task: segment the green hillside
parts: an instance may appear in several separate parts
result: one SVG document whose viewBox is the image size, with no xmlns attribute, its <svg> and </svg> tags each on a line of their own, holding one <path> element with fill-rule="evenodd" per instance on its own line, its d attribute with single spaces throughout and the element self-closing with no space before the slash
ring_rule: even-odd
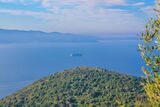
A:
<svg viewBox="0 0 160 107">
<path fill-rule="evenodd" d="M 142 90 L 142 85 L 141 87 L 140 83 L 142 80 L 141 78 L 135 77 L 130 76 L 113 72 L 106 70 L 98 68 L 79 67 L 74 69 L 66 70 L 64 72 L 58 73 L 42 79 L 33 83 L 33 84 L 23 89 L 12 95 L 0 100 L 0 107 L 78 107 L 115 107 L 119 104 L 121 104 L 132 107 L 137 99 L 141 98 L 145 98 L 144 94 L 144 90 Z"/>
</svg>

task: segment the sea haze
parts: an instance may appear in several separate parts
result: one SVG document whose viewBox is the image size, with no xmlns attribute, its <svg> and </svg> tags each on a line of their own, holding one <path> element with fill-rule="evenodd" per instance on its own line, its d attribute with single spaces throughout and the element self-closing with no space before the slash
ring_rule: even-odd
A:
<svg viewBox="0 0 160 107">
<path fill-rule="evenodd" d="M 71 68 L 79 66 L 87 66 L 100 67 L 127 74 L 135 76 L 142 76 L 141 67 L 143 65 L 143 61 L 140 56 L 136 45 L 141 42 L 137 39 L 126 39 L 118 40 L 110 39 L 102 40 L 94 38 L 90 39 L 87 39 L 87 41 L 83 41 L 84 37 L 80 42 L 74 42 L 75 39 L 72 39 L 72 41 L 64 42 L 59 43 L 59 42 L 54 43 L 50 42 L 46 43 L 38 42 L 24 42 L 26 43 L 21 42 L 15 43 L 17 42 L 5 43 L 5 41 L 10 39 L 4 39 L 3 43 L 1 39 L 0 50 L 0 98 L 4 97 L 20 89 L 36 80 L 48 75 Z M 70 54 L 77 54 L 83 54 L 79 56 L 71 56 Z M 67 39 L 70 40 L 70 38 Z M 78 38 L 80 37 L 75 37 Z"/>
</svg>

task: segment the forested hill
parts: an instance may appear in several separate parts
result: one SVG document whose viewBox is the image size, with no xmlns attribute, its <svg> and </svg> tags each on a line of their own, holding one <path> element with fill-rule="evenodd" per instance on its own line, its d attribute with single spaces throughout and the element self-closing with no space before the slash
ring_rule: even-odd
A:
<svg viewBox="0 0 160 107">
<path fill-rule="evenodd" d="M 125 105 L 128 107 L 132 107 L 137 99 L 145 97 L 143 88 L 140 84 L 142 80 L 141 78 L 129 76 L 127 75 L 121 74 L 98 68 L 80 67 L 72 69 L 68 70 L 66 70 L 63 72 L 52 75 L 35 82 L 31 85 L 23 89 L 12 95 L 0 100 L 0 107 L 55 107 L 108 107 L 112 107 L 120 105 Z"/>
</svg>

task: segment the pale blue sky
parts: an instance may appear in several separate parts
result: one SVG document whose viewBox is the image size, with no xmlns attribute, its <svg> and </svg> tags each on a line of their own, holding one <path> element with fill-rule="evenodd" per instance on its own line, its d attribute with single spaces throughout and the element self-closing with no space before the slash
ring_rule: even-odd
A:
<svg viewBox="0 0 160 107">
<path fill-rule="evenodd" d="M 154 0 L 0 0 L 0 29 L 9 29 L 32 30 L 39 30 L 49 32 L 62 32 L 82 34 L 98 34 L 102 35 L 113 34 L 123 34 L 138 33 L 142 31 L 146 22 L 148 18 L 153 16 Z"/>
</svg>

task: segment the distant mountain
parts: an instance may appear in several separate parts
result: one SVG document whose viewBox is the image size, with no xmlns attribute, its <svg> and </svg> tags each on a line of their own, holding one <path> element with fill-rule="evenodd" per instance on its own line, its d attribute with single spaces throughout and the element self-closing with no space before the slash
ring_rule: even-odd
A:
<svg viewBox="0 0 160 107">
<path fill-rule="evenodd" d="M 8 30 L 0 29 L 0 44 L 5 43 L 47 43 L 64 42 L 74 42 L 78 43 L 81 42 L 104 42 L 110 40 L 140 40 L 140 38 L 139 37 L 135 35 L 136 36 L 126 35 L 112 35 L 102 36 L 96 35 L 98 36 L 86 35 L 82 35 L 66 33 L 53 32 L 49 33 L 44 32 L 40 31 L 31 31 L 15 30 Z"/>
<path fill-rule="evenodd" d="M 12 95 L 0 100 L 0 107 L 55 107 L 108 107 L 116 107 L 121 105 L 125 105 L 127 107 L 133 107 L 136 100 L 143 98 L 145 101 L 145 96 L 144 91 L 141 85 L 142 78 L 130 76 L 109 71 L 104 69 L 96 68 L 83 67 L 79 67 L 74 69 L 66 70 L 64 72 L 58 73 L 42 79 L 33 83 L 33 84 L 23 89 Z"/>
<path fill-rule="evenodd" d="M 38 31 L 29 31 L 13 30 L 8 30 L 0 29 L 0 43 L 46 43 L 63 42 L 97 42 L 97 37 L 93 37 L 82 35 L 84 36 L 80 35 L 65 33 L 53 32 L 49 33 Z"/>
</svg>

